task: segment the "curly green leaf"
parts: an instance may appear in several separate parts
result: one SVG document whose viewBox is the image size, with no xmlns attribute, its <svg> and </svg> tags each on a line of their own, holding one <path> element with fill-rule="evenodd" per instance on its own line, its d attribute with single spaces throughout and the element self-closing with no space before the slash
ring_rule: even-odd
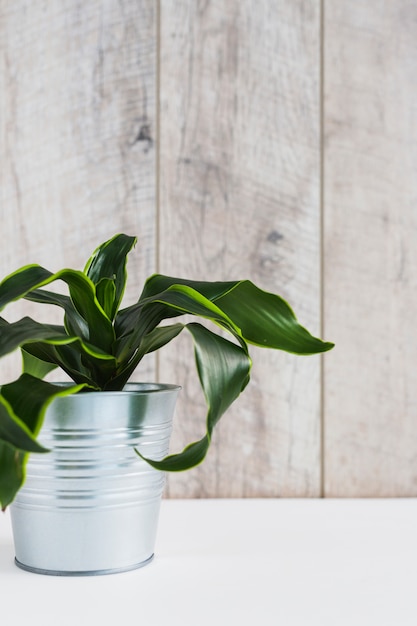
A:
<svg viewBox="0 0 417 626">
<path fill-rule="evenodd" d="M 189 469 L 199 464 L 204 460 L 210 445 L 213 429 L 221 417 L 240 394 L 249 381 L 251 361 L 247 353 L 239 346 L 219 336 L 197 323 L 191 323 L 186 326 L 194 340 L 196 362 L 199 378 L 205 397 L 208 409 L 206 420 L 206 433 L 199 441 L 191 443 L 182 452 L 168 456 L 161 460 L 152 460 L 145 457 L 138 450 L 137 453 L 156 469 L 167 471 L 181 471 Z"/>
</svg>

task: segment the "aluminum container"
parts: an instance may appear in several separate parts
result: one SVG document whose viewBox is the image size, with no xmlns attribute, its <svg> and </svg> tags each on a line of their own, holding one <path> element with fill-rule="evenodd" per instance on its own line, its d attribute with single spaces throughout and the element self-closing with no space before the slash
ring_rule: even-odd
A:
<svg viewBox="0 0 417 626">
<path fill-rule="evenodd" d="M 161 498 L 164 484 L 164 474 L 152 468 L 135 453 L 134 447 L 150 458 L 161 459 L 168 453 L 173 414 L 179 387 L 171 385 L 129 383 L 121 392 L 91 392 L 56 398 L 47 409 L 39 441 L 52 452 L 41 454 L 31 454 L 27 466 L 26 482 L 10 505 L 17 566 L 38 573 L 61 575 L 90 575 L 120 572 L 143 566 L 152 560 Z"/>
</svg>

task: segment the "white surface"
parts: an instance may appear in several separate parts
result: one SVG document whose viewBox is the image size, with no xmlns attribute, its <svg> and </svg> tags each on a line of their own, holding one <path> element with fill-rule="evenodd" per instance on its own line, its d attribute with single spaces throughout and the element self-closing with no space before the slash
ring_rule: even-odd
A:
<svg viewBox="0 0 417 626">
<path fill-rule="evenodd" d="M 394 500 L 215 500 L 163 501 L 155 561 L 145 568 L 123 574 L 86 578 L 67 578 L 43 576 L 20 571 L 15 565 L 9 515 L 0 515 L 0 579 L 1 623 L 72 626 L 76 624 L 118 625 L 124 623 L 153 625 L 212 626 L 278 625 L 291 626 L 417 626 L 417 499 Z"/>
</svg>

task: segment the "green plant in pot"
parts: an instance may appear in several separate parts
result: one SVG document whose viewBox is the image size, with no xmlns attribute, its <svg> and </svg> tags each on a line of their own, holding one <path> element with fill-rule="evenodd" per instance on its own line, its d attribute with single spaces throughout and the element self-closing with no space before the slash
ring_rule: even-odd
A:
<svg viewBox="0 0 417 626">
<path fill-rule="evenodd" d="M 27 316 L 11 324 L 0 317 L 0 357 L 20 348 L 23 354 L 23 373 L 16 381 L 2 385 L 0 392 L 0 500 L 3 509 L 11 505 L 17 564 L 27 569 L 44 573 L 85 574 L 131 569 L 149 561 L 152 556 L 164 471 L 188 470 L 203 461 L 209 447 L 215 425 L 249 382 L 251 366 L 248 344 L 304 355 L 326 352 L 334 345 L 314 337 L 299 324 L 290 306 L 279 296 L 261 290 L 249 281 L 212 282 L 187 280 L 156 274 L 148 278 L 136 303 L 121 309 L 127 276 L 126 260 L 137 239 L 120 233 L 96 248 L 83 271 L 66 269 L 53 273 L 38 265 L 27 265 L 5 278 L 0 285 L 0 310 L 20 298 L 63 309 L 63 325 L 40 323 Z M 185 329 L 193 338 L 196 368 L 207 405 L 206 434 L 177 454 L 168 454 L 169 435 L 178 386 L 128 382 L 145 355 L 158 350 L 177 337 Z M 61 368 L 73 382 L 60 384 L 48 382 L 43 377 L 54 368 Z M 47 286 L 56 281 L 67 283 L 68 295 L 50 291 Z M 176 321 L 186 313 L 201 319 L 205 323 Z"/>
</svg>

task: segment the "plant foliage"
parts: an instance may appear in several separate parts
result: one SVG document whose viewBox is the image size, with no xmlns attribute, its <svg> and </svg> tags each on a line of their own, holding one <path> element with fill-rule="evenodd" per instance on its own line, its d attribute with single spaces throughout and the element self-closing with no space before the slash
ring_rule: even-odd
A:
<svg viewBox="0 0 417 626">
<path fill-rule="evenodd" d="M 202 439 L 187 446 L 181 453 L 171 455 L 160 461 L 145 460 L 158 469 L 172 471 L 189 469 L 203 460 L 209 447 L 213 429 L 220 418 L 249 382 L 251 364 L 248 343 L 302 355 L 314 354 L 329 350 L 334 345 L 314 337 L 299 324 L 291 308 L 281 297 L 261 290 L 249 281 L 217 282 L 193 281 L 155 274 L 147 279 L 139 299 L 132 306 L 120 309 L 127 279 L 126 265 L 127 256 L 137 242 L 135 237 L 119 234 L 98 247 L 88 261 L 83 271 L 67 269 L 52 273 L 38 265 L 28 265 L 11 274 L 0 283 L 0 311 L 12 302 L 22 298 L 39 303 L 60 307 L 63 311 L 63 325 L 40 323 L 27 316 L 11 324 L 0 316 L 0 357 L 20 348 L 23 356 L 23 372 L 18 380 L 2 386 L 0 392 L 0 501 L 3 509 L 11 502 L 24 481 L 28 453 L 47 453 L 37 440 L 47 406 L 57 396 L 94 390 L 122 390 L 145 355 L 164 346 L 186 329 L 193 338 L 197 371 L 207 404 L 206 433 Z M 173 320 L 187 314 L 209 321 L 231 335 L 232 341 L 196 322 L 184 324 Z M 65 387 L 44 381 L 45 374 L 57 367 L 65 371 L 75 384 Z M 59 280 L 67 284 L 68 295 L 51 292 L 47 286 Z"/>
</svg>

